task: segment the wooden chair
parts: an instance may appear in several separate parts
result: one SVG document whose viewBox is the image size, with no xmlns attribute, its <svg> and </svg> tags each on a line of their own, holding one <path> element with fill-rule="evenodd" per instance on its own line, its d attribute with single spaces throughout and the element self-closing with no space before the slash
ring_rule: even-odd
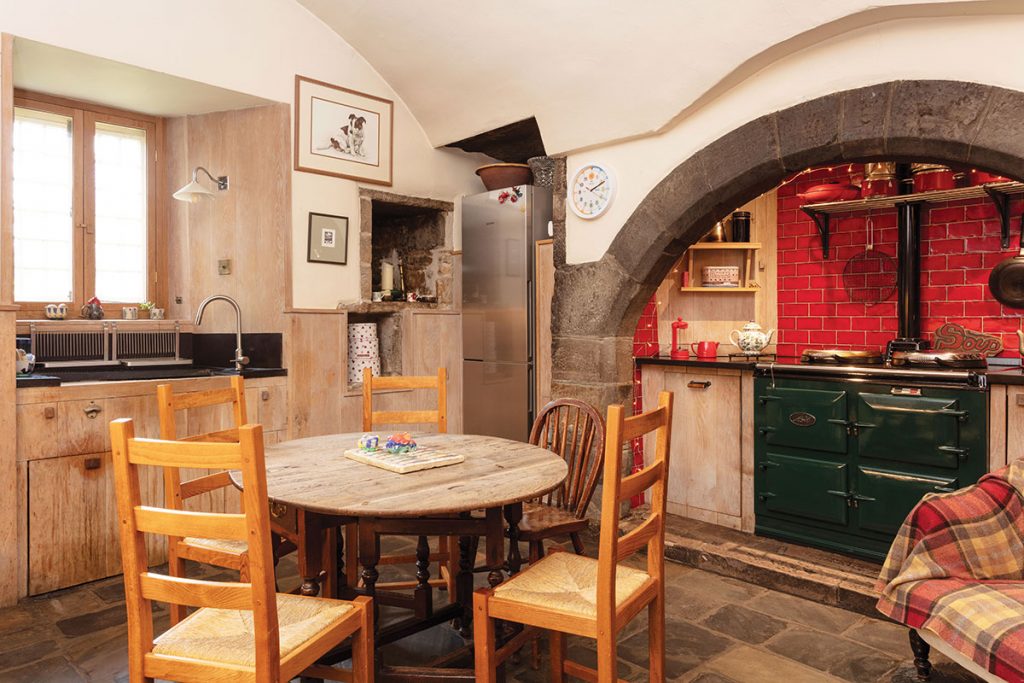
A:
<svg viewBox="0 0 1024 683">
<path fill-rule="evenodd" d="M 245 681 L 276 683 L 301 675 L 338 680 L 373 681 L 373 601 L 361 597 L 352 602 L 275 593 L 262 433 L 260 425 L 246 425 L 238 428 L 238 442 L 193 442 L 135 439 L 132 420 L 119 418 L 110 424 L 128 625 L 129 675 L 134 683 L 160 678 L 186 682 Z M 195 512 L 141 505 L 138 466 L 153 466 L 169 469 L 212 466 L 243 471 L 244 514 Z M 249 581 L 216 582 L 150 573 L 144 535 L 160 534 L 173 538 L 199 537 L 243 542 L 247 544 Z M 153 601 L 199 609 L 155 638 L 153 631 Z M 353 668 L 352 674 L 314 664 L 344 639 L 352 636 Z"/>
<path fill-rule="evenodd" d="M 544 447 L 560 455 L 568 464 L 569 474 L 564 484 L 539 501 L 525 504 L 519 527 L 519 540 L 529 542 L 529 562 L 533 563 L 544 556 L 544 541 L 554 537 L 569 536 L 577 554 L 584 554 L 585 548 L 580 533 L 588 528 L 589 522 L 586 515 L 600 475 L 604 454 L 604 420 L 592 406 L 574 399 L 559 399 L 544 406 L 534 423 L 530 436 L 530 443 Z"/>
<path fill-rule="evenodd" d="M 566 675 L 600 683 L 616 681 L 616 644 L 619 631 L 646 606 L 648 612 L 650 681 L 664 681 L 664 522 L 673 396 L 670 392 L 661 392 L 657 409 L 626 419 L 622 405 L 608 406 L 599 548 L 598 559 L 563 552 L 552 552 L 495 588 L 479 589 L 474 595 L 474 628 L 476 681 L 496 682 L 497 667 L 539 629 L 549 630 L 552 680 L 564 682 Z M 621 474 L 622 445 L 652 431 L 657 433 L 654 460 L 642 470 L 623 478 Z M 619 503 L 649 488 L 653 489 L 650 515 L 641 525 L 619 538 Z M 597 671 L 565 659 L 565 633 L 597 639 Z M 496 651 L 495 647 L 495 619 L 521 623 L 529 627 Z M 646 571 L 619 564 L 642 548 L 646 548 Z"/>
<path fill-rule="evenodd" d="M 241 376 L 232 376 L 230 388 L 175 394 L 171 384 L 157 386 L 161 439 L 168 440 L 238 443 L 238 428 L 248 422 L 244 381 Z M 249 579 L 249 559 L 246 541 L 192 537 L 170 537 L 168 541 L 168 563 L 170 576 L 185 578 L 185 559 L 239 571 L 241 581 Z M 182 482 L 179 469 L 168 467 L 164 469 L 165 504 L 168 508 L 182 510 L 187 499 L 222 489 L 231 492 L 235 491 L 226 471 L 218 471 Z M 230 404 L 233 417 L 233 428 L 178 438 L 177 413 L 182 410 L 217 406 Z M 299 545 L 297 535 L 273 524 L 275 533 L 273 549 L 275 559 Z M 186 616 L 186 608 L 180 605 L 172 605 L 170 611 L 171 624 L 176 624 Z M 290 546 L 283 548 L 276 542 L 282 536 L 288 538 Z"/>
<path fill-rule="evenodd" d="M 374 377 L 369 367 L 363 370 L 363 399 L 362 428 L 364 432 L 372 431 L 378 425 L 407 424 L 436 424 L 438 433 L 447 433 L 447 371 L 442 366 L 435 375 Z M 378 391 L 411 389 L 433 389 L 437 391 L 437 408 L 432 410 L 409 410 L 397 411 L 373 410 L 374 392 Z M 438 578 L 429 580 L 430 586 L 445 586 L 451 600 L 455 598 L 455 579 L 457 568 L 453 550 L 458 544 L 447 537 L 441 536 L 438 545 L 438 552 L 430 554 L 430 561 L 439 563 Z M 411 555 L 382 555 L 377 565 L 410 565 L 416 563 L 416 556 Z M 378 582 L 375 588 L 383 590 L 396 590 L 413 589 L 418 585 L 416 580 L 403 581 Z M 347 544 L 350 554 L 345 564 L 353 569 L 357 563 L 353 554 L 356 544 L 351 542 Z M 348 525 L 346 535 L 355 539 L 354 525 Z M 351 575 L 348 580 L 352 583 L 353 579 Z"/>
</svg>

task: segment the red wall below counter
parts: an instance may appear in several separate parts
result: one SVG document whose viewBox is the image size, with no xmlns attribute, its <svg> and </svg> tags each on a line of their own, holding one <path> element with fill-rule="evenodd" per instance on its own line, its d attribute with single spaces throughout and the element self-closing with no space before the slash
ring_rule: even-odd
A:
<svg viewBox="0 0 1024 683">
<path fill-rule="evenodd" d="M 867 242 L 866 211 L 832 215 L 829 260 L 823 260 L 820 235 L 812 220 L 799 208 L 806 202 L 795 195 L 809 187 L 830 180 L 847 183 L 851 176 L 862 176 L 860 165 L 833 170 L 823 169 L 803 174 L 778 188 L 778 354 L 797 355 L 807 348 L 881 348 L 897 334 L 896 294 L 873 306 L 851 301 L 844 287 L 843 271 L 848 259 L 863 252 Z M 1002 260 L 1015 254 L 1023 202 L 1016 200 L 1011 205 L 1011 250 L 1002 250 L 999 218 L 994 206 L 987 198 L 925 205 L 921 214 L 921 298 L 922 334 L 927 338 L 945 322 L 955 322 L 969 329 L 1002 336 L 1005 349 L 1001 356 L 1018 356 L 1016 330 L 1020 328 L 1023 311 L 1002 306 L 992 296 L 987 285 L 990 270 Z M 896 258 L 897 220 L 895 209 L 872 211 L 876 250 Z"/>
</svg>

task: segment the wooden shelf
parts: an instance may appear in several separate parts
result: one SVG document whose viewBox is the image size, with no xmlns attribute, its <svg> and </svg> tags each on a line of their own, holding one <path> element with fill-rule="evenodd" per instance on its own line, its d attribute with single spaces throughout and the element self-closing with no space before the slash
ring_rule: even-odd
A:
<svg viewBox="0 0 1024 683">
<path fill-rule="evenodd" d="M 822 240 L 823 259 L 828 259 L 829 246 L 830 216 L 839 213 L 895 208 L 902 205 L 953 201 L 989 197 L 995 205 L 1000 216 L 1003 249 L 1009 248 L 1009 207 L 1011 195 L 1024 193 L 1024 183 L 1016 182 L 1001 182 L 969 187 L 890 196 L 871 197 L 863 199 L 807 204 L 800 207 L 815 223 Z"/>
<path fill-rule="evenodd" d="M 700 242 L 690 246 L 689 249 L 694 250 L 758 250 L 762 247 L 760 243 L 750 242 Z"/>
<path fill-rule="evenodd" d="M 761 287 L 714 287 L 690 286 L 688 287 L 680 287 L 680 292 L 726 293 L 734 293 L 739 292 L 744 293 L 757 292 L 761 291 Z"/>
</svg>

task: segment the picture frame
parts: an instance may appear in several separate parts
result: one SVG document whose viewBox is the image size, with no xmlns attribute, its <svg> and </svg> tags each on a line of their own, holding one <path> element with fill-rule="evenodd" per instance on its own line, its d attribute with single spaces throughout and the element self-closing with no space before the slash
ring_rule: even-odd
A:
<svg viewBox="0 0 1024 683">
<path fill-rule="evenodd" d="M 302 76 L 296 74 L 295 87 L 295 121 L 294 166 L 295 170 L 388 186 L 392 186 L 393 138 L 393 101 Z"/>
<path fill-rule="evenodd" d="M 347 265 L 348 233 L 348 217 L 338 216 L 315 212 L 309 212 L 307 254 L 307 262 L 341 265 Z"/>
</svg>

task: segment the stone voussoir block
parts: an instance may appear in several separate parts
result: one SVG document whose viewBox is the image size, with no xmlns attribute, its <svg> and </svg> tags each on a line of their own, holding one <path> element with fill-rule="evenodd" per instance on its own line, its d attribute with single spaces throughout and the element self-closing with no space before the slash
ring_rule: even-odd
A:
<svg viewBox="0 0 1024 683">
<path fill-rule="evenodd" d="M 991 93 L 991 88 L 980 84 L 952 81 L 931 81 L 914 80 L 896 82 L 893 87 L 886 138 L 886 153 L 897 158 L 914 157 L 966 163 L 971 142 L 977 136 Z"/>
<path fill-rule="evenodd" d="M 840 135 L 840 126 L 841 98 L 839 94 L 829 94 L 788 108 L 777 113 L 779 144 L 780 154 L 783 164 L 788 172 L 797 172 L 811 166 L 836 159 L 841 156 Z"/>
<path fill-rule="evenodd" d="M 877 158 L 884 155 L 886 131 L 890 104 L 894 82 L 890 82 L 840 92 L 840 127 L 839 138 L 842 159 L 850 161 L 861 159 Z"/>
</svg>

